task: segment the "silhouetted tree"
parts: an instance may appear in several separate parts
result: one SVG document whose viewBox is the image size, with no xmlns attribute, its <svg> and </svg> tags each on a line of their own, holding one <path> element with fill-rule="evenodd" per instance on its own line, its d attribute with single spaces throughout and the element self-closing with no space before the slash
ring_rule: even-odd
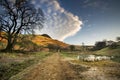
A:
<svg viewBox="0 0 120 80">
<path fill-rule="evenodd" d="M 104 41 L 100 41 L 102 42 L 96 42 L 95 44 L 95 48 L 94 46 L 95 50 L 99 50 L 106 47 L 106 42 Z"/>
<path fill-rule="evenodd" d="M 7 45 L 5 51 L 9 51 L 7 52 L 11 51 L 15 44 L 17 39 L 22 32 L 23 35 L 23 33 L 25 34 L 32 33 L 30 34 L 34 33 L 34 29 L 39 29 L 37 28 L 41 29 L 43 26 L 44 16 L 42 10 L 37 8 L 30 3 L 30 0 L 17 0 L 14 2 L 11 0 L 0 0 L 0 34 L 2 33 L 6 33 L 4 35 L 0 35 L 1 38 L 3 38 L 7 40 Z"/>
<path fill-rule="evenodd" d="M 117 43 L 113 42 L 115 43 L 113 43 L 107 47 L 111 48 L 109 49 L 113 49 L 117 48 L 118 44 L 117 46 Z"/>
<path fill-rule="evenodd" d="M 71 51 L 74 51 L 75 50 L 75 46 L 74 45 L 70 45 L 69 47 Z"/>
<path fill-rule="evenodd" d="M 115 39 L 119 42 L 120 41 L 120 37 L 118 37 Z"/>
</svg>

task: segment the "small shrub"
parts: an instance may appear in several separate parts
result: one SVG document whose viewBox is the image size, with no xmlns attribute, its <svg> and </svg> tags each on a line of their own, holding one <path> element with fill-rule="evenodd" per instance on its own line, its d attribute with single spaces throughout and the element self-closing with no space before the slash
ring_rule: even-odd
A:
<svg viewBox="0 0 120 80">
<path fill-rule="evenodd" d="M 117 44 L 115 43 L 112 44 L 108 47 L 111 49 L 116 49 L 117 48 Z"/>
</svg>

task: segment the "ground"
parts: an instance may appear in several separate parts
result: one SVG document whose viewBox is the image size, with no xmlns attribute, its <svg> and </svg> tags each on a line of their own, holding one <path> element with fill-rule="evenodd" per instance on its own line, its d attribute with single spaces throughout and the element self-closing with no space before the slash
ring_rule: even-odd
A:
<svg viewBox="0 0 120 80">
<path fill-rule="evenodd" d="M 18 74 L 10 78 L 10 80 L 120 80 L 120 75 L 113 75 L 115 71 L 116 70 L 116 66 L 112 65 L 114 66 L 103 66 L 105 67 L 96 65 L 94 66 L 90 64 L 92 63 L 88 64 L 87 62 L 87 64 L 83 62 L 80 63 L 76 62 L 77 61 L 71 58 L 68 58 L 62 57 L 60 53 L 54 53 L 54 54 L 46 58 L 41 62 L 41 61 L 37 64 L 35 64 L 35 65 L 31 67 L 26 69 Z M 117 65 L 117 67 L 120 67 L 120 65 Z M 113 71 L 111 73 L 111 75 L 109 71 Z M 115 67 L 115 70 L 114 69 Z M 119 72 L 119 69 L 118 70 Z"/>
<path fill-rule="evenodd" d="M 72 69 L 68 62 L 62 60 L 62 59 L 59 54 L 60 53 L 56 53 L 51 56 L 42 61 L 42 63 L 39 63 L 36 65 L 30 70 L 26 73 L 19 77 L 18 75 L 16 79 L 15 77 L 10 79 L 11 80 L 15 80 L 13 79 L 20 80 L 76 80 L 78 79 L 74 70 L 72 70 Z"/>
</svg>

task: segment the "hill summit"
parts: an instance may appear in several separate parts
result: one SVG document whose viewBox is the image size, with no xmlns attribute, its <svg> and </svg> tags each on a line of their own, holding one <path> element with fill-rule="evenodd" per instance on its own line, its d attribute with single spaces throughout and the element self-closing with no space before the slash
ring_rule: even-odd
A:
<svg viewBox="0 0 120 80">
<path fill-rule="evenodd" d="M 48 37 L 46 38 L 51 38 L 52 39 L 48 34 L 43 34 L 40 36 Z"/>
</svg>

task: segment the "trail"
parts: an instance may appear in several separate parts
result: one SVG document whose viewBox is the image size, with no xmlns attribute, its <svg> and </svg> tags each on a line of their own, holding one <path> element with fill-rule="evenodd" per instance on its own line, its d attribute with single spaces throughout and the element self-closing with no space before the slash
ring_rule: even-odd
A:
<svg viewBox="0 0 120 80">
<path fill-rule="evenodd" d="M 37 65 L 32 69 L 22 76 L 21 76 L 22 78 L 18 80 L 78 80 L 77 75 L 76 77 L 76 72 L 73 70 L 72 69 L 69 65 L 69 63 L 65 61 L 62 61 L 62 60 L 59 54 L 57 53 L 53 54 L 52 56 L 50 56 L 44 60 L 41 64 Z M 16 79 L 12 79 L 10 80 L 14 80 Z"/>
<path fill-rule="evenodd" d="M 37 64 L 33 67 L 21 73 L 18 74 L 21 74 L 16 77 L 11 78 L 10 80 L 119 80 L 118 78 L 111 76 L 107 76 L 104 71 L 103 67 L 99 68 L 101 67 L 91 67 L 88 65 L 79 64 L 75 64 L 70 62 L 71 59 L 69 59 L 61 57 L 59 53 L 54 53 L 54 54 L 48 57 L 41 62 Z"/>
</svg>

